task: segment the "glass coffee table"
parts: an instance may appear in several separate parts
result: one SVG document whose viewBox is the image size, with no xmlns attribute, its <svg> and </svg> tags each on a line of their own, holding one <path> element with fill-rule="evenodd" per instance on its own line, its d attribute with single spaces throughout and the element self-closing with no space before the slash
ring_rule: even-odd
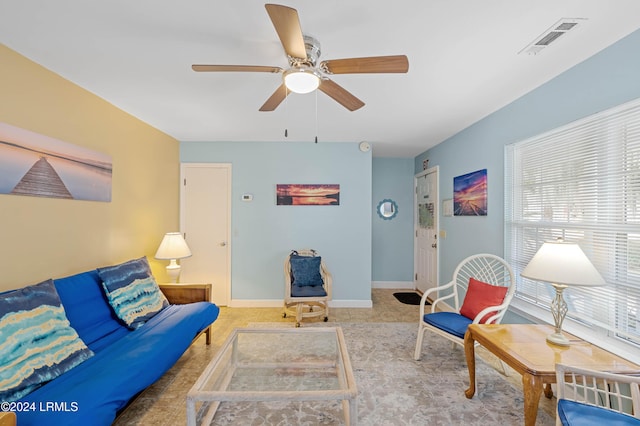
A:
<svg viewBox="0 0 640 426">
<path fill-rule="evenodd" d="M 211 423 L 221 402 L 262 401 L 305 401 L 342 400 L 346 425 L 355 425 L 357 421 L 357 388 L 341 327 L 309 327 L 305 328 L 238 328 L 232 331 L 214 359 L 210 362 L 187 395 L 187 425 L 194 426 L 198 423 L 207 425 Z"/>
</svg>

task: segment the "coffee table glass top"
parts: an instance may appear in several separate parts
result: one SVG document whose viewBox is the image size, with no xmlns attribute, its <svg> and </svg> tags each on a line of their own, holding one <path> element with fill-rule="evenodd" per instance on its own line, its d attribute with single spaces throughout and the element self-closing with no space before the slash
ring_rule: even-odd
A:
<svg viewBox="0 0 640 426">
<path fill-rule="evenodd" d="M 196 403 L 207 402 L 197 411 L 208 420 L 212 419 L 219 403 L 223 401 L 274 401 L 335 400 L 352 401 L 354 406 L 357 391 L 342 331 L 339 327 L 311 327 L 307 328 L 240 328 L 234 330 L 189 392 L 187 398 L 188 423 L 195 424 L 196 412 Z M 349 410 L 345 409 L 345 416 L 349 417 Z"/>
</svg>

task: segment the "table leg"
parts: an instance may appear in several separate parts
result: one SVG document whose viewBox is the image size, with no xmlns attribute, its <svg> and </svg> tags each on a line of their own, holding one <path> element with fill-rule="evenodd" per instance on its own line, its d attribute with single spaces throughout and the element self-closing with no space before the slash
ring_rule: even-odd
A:
<svg viewBox="0 0 640 426">
<path fill-rule="evenodd" d="M 470 379 L 469 388 L 465 391 L 465 395 L 469 400 L 474 396 L 475 392 L 476 379 L 475 376 L 476 372 L 475 365 L 475 342 L 472 335 L 469 330 L 467 330 L 464 337 L 464 343 L 465 353 L 469 374 L 469 381 Z"/>
<path fill-rule="evenodd" d="M 211 343 L 211 326 L 210 326 L 205 330 L 206 340 L 206 345 L 210 345 Z"/>
<path fill-rule="evenodd" d="M 345 426 L 357 426 L 357 397 L 351 400 L 342 400 L 343 405 L 343 409 L 345 418 Z"/>
<path fill-rule="evenodd" d="M 526 373 L 522 377 L 524 400 L 524 408 L 525 426 L 534 426 L 536 422 L 539 400 L 543 390 L 543 382 L 539 377 Z"/>
<path fill-rule="evenodd" d="M 546 397 L 549 399 L 553 397 L 553 390 L 551 386 L 551 383 L 546 383 L 544 389 L 545 398 Z"/>
</svg>

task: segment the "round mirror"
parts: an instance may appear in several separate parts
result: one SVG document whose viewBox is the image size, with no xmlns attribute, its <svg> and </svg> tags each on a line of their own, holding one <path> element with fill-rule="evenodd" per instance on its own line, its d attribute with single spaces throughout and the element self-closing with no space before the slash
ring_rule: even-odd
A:
<svg viewBox="0 0 640 426">
<path fill-rule="evenodd" d="M 397 214 L 398 208 L 396 202 L 390 199 L 383 199 L 378 205 L 376 210 L 379 216 L 384 220 L 389 220 L 394 218 Z"/>
</svg>

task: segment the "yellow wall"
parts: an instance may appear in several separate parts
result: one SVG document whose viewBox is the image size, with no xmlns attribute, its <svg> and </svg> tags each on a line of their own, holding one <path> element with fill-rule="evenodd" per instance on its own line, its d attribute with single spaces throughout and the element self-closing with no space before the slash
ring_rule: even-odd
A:
<svg viewBox="0 0 640 426">
<path fill-rule="evenodd" d="M 48 278 L 57 278 L 146 255 L 159 282 L 165 280 L 164 261 L 156 261 L 153 257 L 164 233 L 179 229 L 179 142 L 100 98 L 55 74 L 0 44 L 0 121 L 110 155 L 113 163 L 112 198 L 111 203 L 45 198 L 0 194 L 0 291 L 33 284 Z"/>
</svg>

